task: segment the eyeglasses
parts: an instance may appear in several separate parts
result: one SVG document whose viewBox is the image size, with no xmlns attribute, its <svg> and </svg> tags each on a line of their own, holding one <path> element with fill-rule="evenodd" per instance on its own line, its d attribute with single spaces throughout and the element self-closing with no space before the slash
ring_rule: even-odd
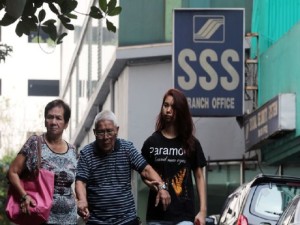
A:
<svg viewBox="0 0 300 225">
<path fill-rule="evenodd" d="M 112 129 L 107 129 L 105 130 L 94 130 L 94 133 L 96 137 L 101 139 L 105 137 L 106 134 L 108 137 L 112 137 L 115 133 L 116 132 Z"/>
</svg>

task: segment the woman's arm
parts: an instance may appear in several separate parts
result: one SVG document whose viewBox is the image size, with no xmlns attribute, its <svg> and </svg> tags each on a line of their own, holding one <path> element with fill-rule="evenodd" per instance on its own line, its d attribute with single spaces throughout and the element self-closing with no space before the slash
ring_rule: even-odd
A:
<svg viewBox="0 0 300 225">
<path fill-rule="evenodd" d="M 14 186 L 14 187 L 17 191 L 19 193 L 20 197 L 24 196 L 26 193 L 20 182 L 20 177 L 19 177 L 23 170 L 25 163 L 26 158 L 25 157 L 23 154 L 18 154 L 15 159 L 14 159 L 10 165 L 8 172 L 8 178 L 10 182 L 10 184 Z"/>
<path fill-rule="evenodd" d="M 206 183 L 204 178 L 203 171 L 201 167 L 197 167 L 194 171 L 194 175 L 197 188 L 199 205 L 200 206 L 200 210 L 196 215 L 194 223 L 197 224 L 201 225 L 205 225 L 205 221 L 207 212 L 206 193 Z"/>
<path fill-rule="evenodd" d="M 22 172 L 25 166 L 26 157 L 22 154 L 18 154 L 15 159 L 14 159 L 10 165 L 7 176 L 10 182 L 10 186 L 11 184 L 19 194 L 20 198 L 20 203 L 21 209 L 23 213 L 30 213 L 29 209 L 30 205 L 31 207 L 35 206 L 36 202 L 28 195 L 21 184 L 20 179 L 20 175 Z"/>
</svg>

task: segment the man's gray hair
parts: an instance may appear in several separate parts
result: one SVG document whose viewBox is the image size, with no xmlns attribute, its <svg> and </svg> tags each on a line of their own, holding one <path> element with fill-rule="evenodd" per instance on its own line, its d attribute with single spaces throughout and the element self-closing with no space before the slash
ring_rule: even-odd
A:
<svg viewBox="0 0 300 225">
<path fill-rule="evenodd" d="M 102 120 L 109 120 L 113 122 L 114 126 L 118 126 L 117 120 L 115 115 L 112 111 L 108 110 L 103 110 L 103 111 L 97 114 L 94 120 L 94 125 L 95 127 L 97 123 Z"/>
</svg>

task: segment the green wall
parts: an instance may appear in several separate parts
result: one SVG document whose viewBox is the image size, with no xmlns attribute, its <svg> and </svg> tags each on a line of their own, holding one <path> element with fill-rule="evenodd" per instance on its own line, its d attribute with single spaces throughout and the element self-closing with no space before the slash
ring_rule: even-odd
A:
<svg viewBox="0 0 300 225">
<path fill-rule="evenodd" d="M 299 96 L 300 92 L 299 66 L 300 58 L 299 51 L 300 53 L 300 44 L 299 40 L 300 32 L 300 22 L 293 27 L 280 39 L 260 56 L 259 61 L 259 77 L 258 81 L 259 89 L 259 105 L 261 105 L 280 93 L 296 93 L 296 112 L 300 112 L 300 100 Z M 299 113 L 296 113 L 296 131 L 288 135 L 284 136 L 272 143 L 262 148 L 263 159 L 270 163 L 300 163 L 300 122 Z"/>
<path fill-rule="evenodd" d="M 157 0 L 153 1 L 145 0 L 124 0 L 119 2 L 121 7 L 122 7 L 122 11 L 119 20 L 119 46 L 136 45 L 144 44 L 149 43 L 161 43 L 165 42 L 164 32 L 165 14 L 164 0 Z"/>
<path fill-rule="evenodd" d="M 253 0 L 252 30 L 254 32 L 259 34 L 259 48 L 260 54 L 264 52 L 271 46 L 279 40 L 284 34 L 288 32 L 290 28 L 296 24 L 300 19 L 300 7 L 299 0 Z M 253 46 L 253 51 L 257 47 Z"/>
<path fill-rule="evenodd" d="M 173 9 L 180 8 L 245 8 L 246 24 L 246 33 L 251 31 L 252 0 L 174 0 L 123 0 L 119 2 L 122 9 L 119 19 L 119 46 L 141 45 L 146 44 L 172 42 L 173 18 L 172 20 L 173 13 Z"/>
</svg>

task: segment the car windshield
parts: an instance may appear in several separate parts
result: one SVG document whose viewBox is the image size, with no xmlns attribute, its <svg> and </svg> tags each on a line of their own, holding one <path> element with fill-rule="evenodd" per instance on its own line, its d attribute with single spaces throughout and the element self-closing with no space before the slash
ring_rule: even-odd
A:
<svg viewBox="0 0 300 225">
<path fill-rule="evenodd" d="M 272 219 L 277 220 L 284 210 L 288 204 L 294 197 L 295 195 L 300 194 L 300 184 L 283 184 L 269 183 L 267 184 L 261 184 L 256 187 L 254 196 L 251 205 L 250 209 L 251 213 L 257 216 L 268 219 Z"/>
</svg>

